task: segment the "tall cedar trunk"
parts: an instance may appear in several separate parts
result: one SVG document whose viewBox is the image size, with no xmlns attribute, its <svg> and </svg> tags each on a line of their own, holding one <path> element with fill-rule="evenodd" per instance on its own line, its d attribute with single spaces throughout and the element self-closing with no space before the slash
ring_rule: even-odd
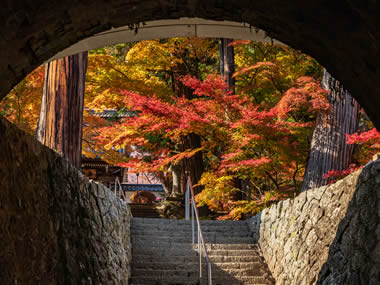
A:
<svg viewBox="0 0 380 285">
<path fill-rule="evenodd" d="M 186 188 L 186 184 L 187 176 L 190 175 L 190 178 L 193 185 L 196 185 L 199 181 L 204 171 L 203 154 L 200 150 L 196 154 L 189 158 L 184 158 L 181 163 L 182 176 L 181 183 L 182 192 L 184 192 Z M 188 73 L 188 71 L 184 65 L 180 65 L 176 71 L 173 75 L 174 87 L 174 91 L 177 97 L 183 97 L 183 96 L 187 99 L 194 99 L 193 90 L 183 84 L 181 80 L 182 76 Z M 180 150 L 183 151 L 190 149 L 195 149 L 201 147 L 201 138 L 199 135 L 192 133 L 181 137 Z M 199 186 L 195 186 L 194 189 L 195 194 L 199 193 L 203 189 Z M 178 189 L 174 189 L 175 186 L 173 182 L 173 193 L 177 193 Z"/>
<path fill-rule="evenodd" d="M 343 170 L 347 168 L 352 161 L 353 153 L 353 145 L 346 144 L 346 134 L 352 134 L 358 130 L 359 120 L 359 113 L 360 107 L 356 100 L 352 98 L 347 90 L 324 69 L 322 87 L 330 91 L 328 98 L 332 108 L 331 113 L 324 115 L 320 115 L 317 119 L 317 124 L 313 135 L 310 154 L 305 172 L 304 179 L 301 191 L 305 191 L 309 189 L 319 187 L 327 184 L 330 181 L 322 176 L 330 170 Z"/>
<path fill-rule="evenodd" d="M 70 56 L 50 62 L 46 65 L 45 79 L 41 107 L 40 116 L 36 133 L 39 141 L 45 145 L 55 150 L 78 168 L 80 167 L 82 137 L 83 107 L 85 80 L 85 76 L 87 65 L 87 52 Z"/>
<path fill-rule="evenodd" d="M 221 75 L 225 78 L 225 80 L 228 85 L 229 89 L 235 91 L 235 78 L 232 77 L 235 71 L 234 50 L 233 46 L 229 45 L 234 40 L 230 39 L 221 38 L 219 41 L 220 66 L 220 71 Z"/>
<path fill-rule="evenodd" d="M 230 43 L 234 41 L 231 39 L 221 38 L 219 41 L 220 72 L 228 86 L 228 89 L 235 92 L 235 78 L 232 77 L 235 71 L 234 48 Z M 250 195 L 249 179 L 240 179 L 236 178 L 233 183 L 234 183 L 236 188 L 241 188 L 242 192 L 236 192 L 231 199 L 236 200 L 240 200 L 244 199 L 243 192 L 246 194 L 248 200 Z"/>
</svg>

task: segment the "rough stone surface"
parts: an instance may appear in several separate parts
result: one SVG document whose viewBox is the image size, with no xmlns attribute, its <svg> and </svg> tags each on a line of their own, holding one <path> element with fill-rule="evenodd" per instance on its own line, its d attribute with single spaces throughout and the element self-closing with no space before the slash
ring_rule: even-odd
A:
<svg viewBox="0 0 380 285">
<path fill-rule="evenodd" d="M 302 193 L 294 199 L 283 201 L 263 211 L 248 222 L 255 239 L 259 244 L 270 269 L 278 284 L 380 284 L 380 160 L 372 162 L 362 169 L 331 185 L 310 190 Z"/>
<path fill-rule="evenodd" d="M 195 17 L 213 20 L 244 22 L 264 30 L 272 37 L 277 39 L 316 58 L 331 74 L 348 88 L 374 122 L 377 128 L 380 128 L 380 117 L 378 113 L 380 107 L 379 86 L 380 44 L 380 2 L 373 0 L 354 1 L 340 0 L 329 1 L 317 0 L 306 1 L 302 0 L 285 1 L 279 0 L 252 1 L 248 0 L 209 0 L 205 1 L 193 0 L 90 0 L 63 1 L 59 0 L 2 0 L 0 12 L 0 51 L 0 99 L 28 73 L 60 51 L 88 36 L 108 30 L 113 27 L 118 27 L 141 22 L 165 19 L 174 19 L 182 17 Z"/>
<path fill-rule="evenodd" d="M 102 185 L 90 181 L 66 161 L 28 135 L 19 130 L 4 119 L 0 117 L 0 284 L 127 284 L 129 276 L 129 266 L 131 253 L 130 238 L 130 215 L 128 207 Z"/>
<path fill-rule="evenodd" d="M 130 285 L 151 285 L 155 284 L 176 285 L 207 285 L 207 262 L 203 255 L 202 262 L 203 277 L 199 281 L 199 256 L 197 252 L 198 247 L 197 240 L 192 245 L 192 226 L 191 221 L 167 219 L 133 218 L 131 224 L 132 256 L 133 256 L 131 280 Z M 275 283 L 261 254 L 257 244 L 253 244 L 246 221 L 226 221 L 202 220 L 201 225 L 211 266 L 213 285 L 251 285 L 264 284 L 271 285 Z"/>
</svg>

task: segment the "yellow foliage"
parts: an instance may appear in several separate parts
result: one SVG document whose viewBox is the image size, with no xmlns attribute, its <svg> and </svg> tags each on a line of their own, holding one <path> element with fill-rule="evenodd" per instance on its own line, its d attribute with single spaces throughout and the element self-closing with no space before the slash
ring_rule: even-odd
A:
<svg viewBox="0 0 380 285">
<path fill-rule="evenodd" d="M 44 81 L 45 67 L 41 65 L 29 74 L 17 85 L 9 93 L 0 103 L 0 115 L 2 115 L 27 133 L 34 134 L 36 129 L 39 116 Z"/>
</svg>

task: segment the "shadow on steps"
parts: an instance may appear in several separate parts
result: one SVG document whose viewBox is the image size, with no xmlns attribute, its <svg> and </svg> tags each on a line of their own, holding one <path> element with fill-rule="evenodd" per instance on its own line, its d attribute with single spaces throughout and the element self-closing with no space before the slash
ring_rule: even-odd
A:
<svg viewBox="0 0 380 285">
<path fill-rule="evenodd" d="M 132 275 L 129 284 L 135 285 L 158 284 L 162 285 L 191 284 L 207 284 L 207 265 L 204 256 L 202 260 L 202 278 L 198 277 L 200 272 L 197 238 L 194 239 L 196 244 L 192 245 L 191 221 L 177 220 L 133 218 L 131 227 L 132 247 Z M 254 243 L 245 221 L 234 222 L 230 221 L 201 221 L 206 243 L 207 250 L 211 261 L 213 285 L 262 284 L 275 284 L 266 264 L 261 255 L 259 247 Z"/>
</svg>

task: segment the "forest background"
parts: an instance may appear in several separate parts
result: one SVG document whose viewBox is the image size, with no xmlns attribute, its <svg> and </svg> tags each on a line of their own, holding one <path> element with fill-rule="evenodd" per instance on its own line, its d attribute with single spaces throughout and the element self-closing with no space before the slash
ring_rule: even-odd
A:
<svg viewBox="0 0 380 285">
<path fill-rule="evenodd" d="M 313 135 L 318 119 L 329 114 L 332 108 L 328 90 L 323 89 L 321 85 L 323 69 L 313 58 L 285 46 L 245 41 L 231 41 L 224 47 L 233 51 L 232 64 L 234 71 L 227 74 L 220 42 L 215 39 L 187 38 L 145 41 L 118 45 L 90 51 L 86 76 L 82 153 L 88 157 L 98 156 L 109 163 L 127 167 L 131 171 L 152 173 L 161 181 L 168 196 L 182 195 L 187 175 L 195 185 L 199 205 L 206 205 L 212 210 L 224 213 L 222 219 L 239 219 L 246 215 L 253 215 L 276 201 L 295 196 L 300 191 L 311 147 Z M 34 134 L 40 113 L 41 98 L 45 77 L 45 68 L 41 65 L 16 86 L 0 103 L 0 114 L 28 133 Z M 359 131 L 347 136 L 347 143 L 357 145 L 349 167 L 324 173 L 326 181 L 330 182 L 342 177 L 362 166 L 378 151 L 380 136 L 361 110 Z M 116 116 L 106 119 L 95 115 L 106 109 L 117 110 Z"/>
</svg>

